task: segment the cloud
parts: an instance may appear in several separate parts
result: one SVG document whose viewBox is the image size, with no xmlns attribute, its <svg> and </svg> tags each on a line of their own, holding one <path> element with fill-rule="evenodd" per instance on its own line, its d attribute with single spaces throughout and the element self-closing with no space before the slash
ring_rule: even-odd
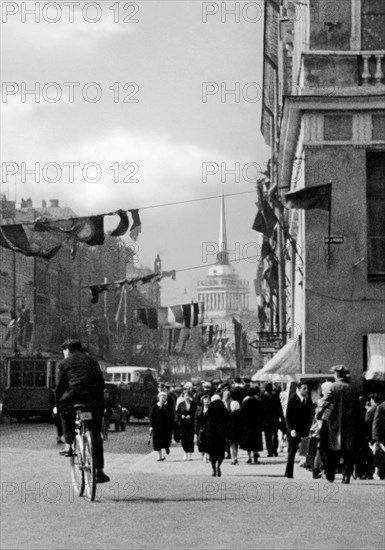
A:
<svg viewBox="0 0 385 550">
<path fill-rule="evenodd" d="M 188 142 L 177 142 L 166 134 L 115 130 L 102 137 L 80 141 L 73 140 L 65 147 L 52 148 L 49 153 L 44 149 L 44 156 L 32 144 L 24 154 L 22 161 L 18 162 L 18 170 L 15 176 L 25 195 L 31 196 L 38 201 L 55 196 L 63 203 L 82 213 L 99 212 L 121 208 L 131 208 L 188 199 L 193 197 L 217 194 L 220 182 L 220 174 L 207 179 L 206 183 L 202 181 L 202 163 L 209 162 L 216 163 L 218 167 L 225 161 L 230 166 L 234 166 L 235 160 L 221 155 L 219 150 L 208 150 Z M 36 182 L 35 174 L 28 174 L 27 170 L 35 167 L 37 162 L 40 182 Z M 48 189 L 51 197 L 46 197 Z"/>
<path fill-rule="evenodd" d="M 123 14 L 118 15 L 110 10 L 106 3 L 89 2 L 82 6 L 70 7 L 65 5 L 70 3 L 49 2 L 50 6 L 48 10 L 45 2 L 35 2 L 36 13 L 25 13 L 27 2 L 21 2 L 16 13 L 3 16 L 3 44 L 5 48 L 9 48 L 16 52 L 20 51 L 29 54 L 31 50 L 40 50 L 45 56 L 50 55 L 54 57 L 62 52 L 67 55 L 69 51 L 76 50 L 77 54 L 87 53 L 103 40 L 133 33 L 137 27 L 136 23 L 124 22 Z M 128 16 L 131 20 L 136 19 L 132 13 L 132 17 Z"/>
</svg>

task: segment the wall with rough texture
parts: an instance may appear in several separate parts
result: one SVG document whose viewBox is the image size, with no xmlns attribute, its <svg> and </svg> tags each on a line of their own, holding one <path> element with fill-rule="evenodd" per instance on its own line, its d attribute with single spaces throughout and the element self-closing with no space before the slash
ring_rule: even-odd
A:
<svg viewBox="0 0 385 550">
<path fill-rule="evenodd" d="M 305 211 L 306 265 L 304 288 L 305 294 L 306 328 L 304 341 L 305 351 L 304 355 L 306 372 L 324 372 L 334 364 L 345 364 L 351 368 L 353 377 L 357 380 L 361 379 L 363 368 L 363 335 L 373 332 L 385 332 L 385 282 L 368 282 L 366 260 L 353 267 L 360 259 L 367 257 L 366 170 L 366 149 L 349 146 L 328 146 L 307 149 L 305 155 L 305 180 L 308 185 L 317 185 L 333 180 L 331 234 L 344 236 L 344 243 L 330 246 L 330 266 L 328 262 L 328 248 L 323 239 L 328 235 L 328 212 L 320 210 Z"/>
</svg>

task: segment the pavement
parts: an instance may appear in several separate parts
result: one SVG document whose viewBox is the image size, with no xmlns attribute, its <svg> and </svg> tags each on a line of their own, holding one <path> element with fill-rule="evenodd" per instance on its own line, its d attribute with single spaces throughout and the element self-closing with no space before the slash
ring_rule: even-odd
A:
<svg viewBox="0 0 385 550">
<path fill-rule="evenodd" d="M 22 448 L 1 446 L 1 512 L 0 549 L 7 550 L 117 549 L 205 549 L 297 549 L 322 550 L 326 548 L 372 550 L 383 549 L 385 545 L 384 513 L 385 509 L 385 482 L 352 480 L 351 485 L 341 485 L 339 475 L 333 485 L 323 480 L 312 480 L 311 473 L 295 464 L 294 479 L 283 478 L 285 455 L 268 459 L 263 452 L 259 464 L 246 464 L 247 454 L 241 450 L 238 465 L 234 466 L 227 460 L 222 464 L 222 478 L 211 477 L 211 465 L 202 461 L 199 453 L 194 453 L 192 461 L 184 461 L 181 446 L 173 446 L 165 461 L 157 462 L 157 453 L 151 451 L 145 455 L 105 452 L 106 470 L 112 482 L 98 486 L 96 502 L 90 503 L 74 494 L 70 481 L 69 460 L 58 455 L 57 448 Z"/>
<path fill-rule="evenodd" d="M 193 453 L 193 459 L 186 461 L 183 458 L 184 453 L 180 445 L 172 445 L 170 449 L 170 454 L 166 456 L 165 460 L 161 462 L 157 462 L 158 452 L 151 452 L 141 458 L 130 467 L 131 472 L 139 472 L 158 475 L 175 475 L 207 477 L 212 475 L 212 469 L 211 464 L 202 460 L 201 454 L 197 452 Z M 248 457 L 245 451 L 239 450 L 238 465 L 231 465 L 231 460 L 225 460 L 221 465 L 222 477 L 246 478 L 251 476 L 266 477 L 279 477 L 285 479 L 284 474 L 286 462 L 286 452 L 277 457 L 267 457 L 265 452 L 262 452 L 258 464 L 246 464 Z M 109 455 L 107 457 L 106 467 L 111 474 L 124 471 L 125 466 L 125 462 L 121 455 Z M 295 477 L 299 480 L 307 480 L 311 479 L 311 473 L 302 467 L 296 466 Z"/>
</svg>

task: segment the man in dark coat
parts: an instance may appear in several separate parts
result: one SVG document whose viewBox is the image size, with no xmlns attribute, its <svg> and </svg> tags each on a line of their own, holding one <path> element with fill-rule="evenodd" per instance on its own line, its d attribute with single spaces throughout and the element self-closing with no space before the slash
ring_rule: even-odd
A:
<svg viewBox="0 0 385 550">
<path fill-rule="evenodd" d="M 329 436 L 327 444 L 327 449 L 325 467 L 326 476 L 329 482 L 333 482 L 335 478 L 335 472 L 342 455 L 343 461 L 343 468 L 342 472 L 343 476 L 342 483 L 349 483 L 353 469 L 354 457 L 354 450 L 359 406 L 358 395 L 356 389 L 350 385 L 350 374 L 348 369 L 343 365 L 338 365 L 331 368 L 335 376 L 335 381 L 332 385 L 328 394 L 325 399 L 324 404 L 325 408 L 331 408 L 329 424 Z"/>
<path fill-rule="evenodd" d="M 278 429 L 284 424 L 284 417 L 280 399 L 277 394 L 273 392 L 273 387 L 272 383 L 267 383 L 265 386 L 265 391 L 262 397 L 262 408 L 264 423 L 264 430 L 268 457 L 278 456 Z"/>
<path fill-rule="evenodd" d="M 294 464 L 295 456 L 299 447 L 302 437 L 306 437 L 309 432 L 312 416 L 312 405 L 310 400 L 308 397 L 308 387 L 306 383 L 301 383 L 297 389 L 295 394 L 289 399 L 286 412 L 286 419 L 288 439 L 288 454 L 285 475 L 288 478 L 293 478 Z"/>
<path fill-rule="evenodd" d="M 230 414 L 223 403 L 218 394 L 216 394 L 211 398 L 211 402 L 206 413 L 207 421 L 206 435 L 207 441 L 207 446 L 213 471 L 211 475 L 221 477 L 221 469 L 220 467 L 224 458 L 229 428 Z"/>
<path fill-rule="evenodd" d="M 104 379 L 103 374 L 97 361 L 84 353 L 80 340 L 71 339 L 62 344 L 64 359 L 59 366 L 61 373 L 59 381 L 55 391 L 57 405 L 62 421 L 65 443 L 65 447 L 59 454 L 66 456 L 72 456 L 72 445 L 74 438 L 76 413 L 74 409 L 74 404 L 84 404 L 92 411 L 92 430 L 94 437 L 96 471 L 96 483 L 102 483 L 110 481 L 109 477 L 103 472 L 104 464 L 103 441 L 101 435 L 102 422 L 104 410 Z"/>
</svg>

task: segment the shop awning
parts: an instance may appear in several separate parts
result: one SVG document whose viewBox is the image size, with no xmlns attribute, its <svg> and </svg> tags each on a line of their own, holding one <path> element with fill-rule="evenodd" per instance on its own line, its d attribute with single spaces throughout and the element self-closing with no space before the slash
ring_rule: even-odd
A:
<svg viewBox="0 0 385 550">
<path fill-rule="evenodd" d="M 385 381 L 385 333 L 374 333 L 368 334 L 367 341 L 367 361 L 368 367 L 365 376 L 366 380 L 376 380 Z"/>
<path fill-rule="evenodd" d="M 293 375 L 301 372 L 300 353 L 300 340 L 299 338 L 294 342 L 289 342 L 282 347 L 266 364 L 263 368 L 258 371 L 252 378 L 253 381 L 259 380 L 263 380 L 265 375 L 270 374 Z"/>
</svg>

